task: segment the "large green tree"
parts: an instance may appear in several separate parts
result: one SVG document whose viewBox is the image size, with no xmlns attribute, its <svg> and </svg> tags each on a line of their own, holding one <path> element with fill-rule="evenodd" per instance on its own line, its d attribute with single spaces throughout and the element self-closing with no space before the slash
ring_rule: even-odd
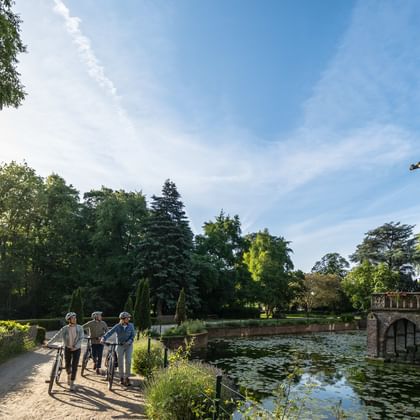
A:
<svg viewBox="0 0 420 420">
<path fill-rule="evenodd" d="M 349 262 L 343 257 L 338 253 L 328 253 L 322 257 L 321 260 L 316 262 L 311 271 L 314 273 L 325 274 L 337 275 L 342 278 L 344 278 L 348 271 L 349 267 Z"/>
<path fill-rule="evenodd" d="M 416 249 L 417 239 L 413 235 L 413 231 L 414 225 L 401 224 L 400 222 L 389 222 L 366 233 L 362 243 L 358 245 L 355 252 L 350 256 L 351 262 L 360 263 L 367 260 L 373 264 L 385 263 L 390 270 L 398 271 L 404 264 L 412 264 L 419 261 L 419 255 Z"/>
<path fill-rule="evenodd" d="M 100 308 L 108 313 L 117 313 L 123 306 L 129 293 L 135 288 L 137 277 L 134 272 L 137 266 L 137 251 L 144 220 L 147 214 L 146 201 L 144 195 L 140 192 L 127 192 L 123 190 L 114 191 L 103 186 L 101 190 L 93 190 L 85 194 L 82 212 L 83 219 L 86 226 L 84 247 L 86 256 L 83 264 L 86 269 L 82 273 L 82 282 L 89 285 L 89 299 L 85 305 L 91 309 Z"/>
<path fill-rule="evenodd" d="M 241 235 L 241 224 L 237 214 L 232 218 L 221 211 L 214 221 L 204 222 L 203 234 L 195 236 L 196 248 L 194 258 L 194 267 L 197 273 L 197 279 L 201 300 L 200 313 L 219 314 L 233 305 L 245 304 L 251 300 L 250 286 L 251 278 L 243 260 L 243 254 L 247 248 L 248 243 Z"/>
<path fill-rule="evenodd" d="M 18 107 L 22 102 L 25 96 L 24 87 L 20 80 L 20 75 L 17 70 L 18 58 L 18 54 L 27 51 L 21 39 L 20 30 L 21 18 L 11 9 L 15 2 L 11 0 L 0 0 L 0 110 L 5 106 Z"/>
<path fill-rule="evenodd" d="M 138 249 L 138 275 L 149 279 L 152 303 L 157 314 L 168 313 L 174 313 L 179 292 L 183 288 L 192 307 L 197 306 L 198 300 L 196 285 L 191 263 L 193 244 L 193 237 L 180 195 L 174 183 L 167 179 L 162 187 L 162 196 L 152 196 L 151 209 L 145 222 L 140 243 Z"/>
<path fill-rule="evenodd" d="M 276 310 L 285 309 L 292 299 L 291 291 L 289 285 L 293 278 L 292 274 L 293 266 L 290 254 L 293 252 L 289 247 L 289 242 L 282 237 L 271 236 L 266 228 L 265 230 L 256 234 L 251 236 L 250 250 L 244 253 L 244 261 L 250 272 L 255 283 L 254 289 L 256 298 L 263 304 L 269 316 L 272 316 Z"/>
</svg>

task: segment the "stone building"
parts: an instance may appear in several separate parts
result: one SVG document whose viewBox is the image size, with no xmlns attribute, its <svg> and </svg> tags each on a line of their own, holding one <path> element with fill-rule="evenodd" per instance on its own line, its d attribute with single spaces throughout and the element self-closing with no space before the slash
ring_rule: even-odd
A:
<svg viewBox="0 0 420 420">
<path fill-rule="evenodd" d="M 372 294 L 371 311 L 367 318 L 368 357 L 394 361 L 401 361 L 413 363 L 420 363 L 420 293 L 398 292 Z"/>
</svg>

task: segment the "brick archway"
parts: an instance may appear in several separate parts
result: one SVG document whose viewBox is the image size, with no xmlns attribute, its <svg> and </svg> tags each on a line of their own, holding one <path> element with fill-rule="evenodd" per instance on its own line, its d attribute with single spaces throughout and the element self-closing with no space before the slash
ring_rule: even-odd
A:
<svg viewBox="0 0 420 420">
<path fill-rule="evenodd" d="M 372 295 L 372 311 L 368 316 L 367 323 L 368 345 L 368 356 L 374 358 L 380 358 L 386 360 L 413 362 L 420 363 L 420 293 L 383 293 Z"/>
</svg>

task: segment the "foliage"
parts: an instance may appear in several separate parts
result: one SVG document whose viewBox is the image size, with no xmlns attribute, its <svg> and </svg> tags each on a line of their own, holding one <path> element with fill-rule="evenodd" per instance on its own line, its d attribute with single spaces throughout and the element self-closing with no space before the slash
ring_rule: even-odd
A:
<svg viewBox="0 0 420 420">
<path fill-rule="evenodd" d="M 23 86 L 20 80 L 20 75 L 17 69 L 18 60 L 17 55 L 26 51 L 26 47 L 23 43 L 20 36 L 20 25 L 22 21 L 18 15 L 13 12 L 12 7 L 14 0 L 0 0 L 0 110 L 5 106 L 12 106 L 16 108 L 21 104 L 26 94 Z"/>
<path fill-rule="evenodd" d="M 295 318 L 273 319 L 256 319 L 234 320 L 208 321 L 205 324 L 205 328 L 229 328 L 250 327 L 254 326 L 256 327 L 290 325 L 300 325 L 323 324 L 329 324 L 341 320 L 337 317 L 332 316 L 328 317 Z"/>
<path fill-rule="evenodd" d="M 37 326 L 37 330 L 36 337 L 35 339 L 36 343 L 42 343 L 45 341 L 46 333 L 46 329 L 43 327 Z"/>
<path fill-rule="evenodd" d="M 371 293 L 384 292 L 391 289 L 392 291 L 399 279 L 399 273 L 392 271 L 384 264 L 380 264 L 377 266 L 372 265 L 369 261 L 364 261 L 362 264 L 352 269 L 347 275 L 343 281 L 343 288 L 351 300 L 355 308 L 364 311 L 368 310 L 370 306 Z"/>
<path fill-rule="evenodd" d="M 348 271 L 349 267 L 349 262 L 343 257 L 338 253 L 328 253 L 323 256 L 321 260 L 316 262 L 311 271 L 314 273 L 336 275 L 340 277 L 340 278 L 344 278 Z"/>
<path fill-rule="evenodd" d="M 145 281 L 144 279 L 140 279 L 137 284 L 136 295 L 133 312 L 133 317 L 134 325 L 138 331 L 140 331 L 141 313 L 141 306 L 142 292 L 144 287 Z"/>
<path fill-rule="evenodd" d="M 19 353 L 32 348 L 34 344 L 28 337 L 27 333 L 29 329 L 29 325 L 24 325 L 20 323 L 13 321 L 0 321 L 0 363 L 1 363 Z"/>
<path fill-rule="evenodd" d="M 131 295 L 129 295 L 125 304 L 124 305 L 124 311 L 125 311 L 133 315 L 134 315 L 134 308 L 133 301 Z"/>
<path fill-rule="evenodd" d="M 152 196 L 151 210 L 144 223 L 141 239 L 137 251 L 138 260 L 137 271 L 140 276 L 149 279 L 153 307 L 158 316 L 164 313 L 174 313 L 179 290 L 183 288 L 192 306 L 196 306 L 198 302 L 197 291 L 193 274 L 191 268 L 191 260 L 193 245 L 193 235 L 186 217 L 183 204 L 175 184 L 168 179 L 163 186 L 161 196 Z"/>
<path fill-rule="evenodd" d="M 75 291 L 74 289 L 71 299 L 68 311 L 71 312 L 75 312 L 77 316 L 78 320 L 78 324 L 82 322 L 84 317 L 84 308 L 81 288 L 77 288 Z"/>
<path fill-rule="evenodd" d="M 176 323 L 179 325 L 186 321 L 186 310 L 185 293 L 184 289 L 181 289 L 176 307 L 175 318 Z"/>
<path fill-rule="evenodd" d="M 258 300 L 265 306 L 268 316 L 272 316 L 275 311 L 287 306 L 291 299 L 289 284 L 292 278 L 291 273 L 293 266 L 290 256 L 292 250 L 288 247 L 289 243 L 283 238 L 270 235 L 266 228 L 263 232 L 259 232 L 251 238 L 250 250 L 244 253 L 244 261 L 248 268 L 255 283 L 255 294 Z"/>
<path fill-rule="evenodd" d="M 143 286 L 141 290 L 140 300 L 139 315 L 139 325 L 140 331 L 145 331 L 151 329 L 150 301 L 150 294 L 149 281 L 145 279 Z"/>
<path fill-rule="evenodd" d="M 307 311 L 310 311 L 315 308 L 320 308 L 327 309 L 334 312 L 338 309 L 342 297 L 341 280 L 339 276 L 330 274 L 311 273 L 313 274 L 306 274 L 304 282 L 304 290 L 299 299 L 298 300 Z"/>
<path fill-rule="evenodd" d="M 194 362 L 190 362 L 185 358 L 178 358 L 178 360 L 172 359 L 168 368 L 157 371 L 153 377 L 148 383 L 145 390 L 146 408 L 147 417 L 153 420 L 190 420 L 195 419 L 210 418 L 213 410 L 213 404 L 212 400 L 215 396 L 215 387 L 217 370 L 212 366 Z"/>
<path fill-rule="evenodd" d="M 156 370 L 163 367 L 163 347 L 162 343 L 156 340 L 151 340 L 150 345 L 150 352 L 148 352 L 148 337 L 142 337 L 134 343 L 132 369 L 134 373 L 143 375 L 150 378 Z"/>
<path fill-rule="evenodd" d="M 355 253 L 350 256 L 351 261 L 361 264 L 364 260 L 376 265 L 383 263 L 392 271 L 399 271 L 401 266 L 405 264 L 411 264 L 419 262 L 420 254 L 416 252 L 417 239 L 413 235 L 413 231 L 414 225 L 401 224 L 400 222 L 390 222 L 367 232 L 362 243 L 357 246 Z"/>
<path fill-rule="evenodd" d="M 195 334 L 207 331 L 206 330 L 206 324 L 199 320 L 188 320 L 179 325 L 175 327 L 169 328 L 163 332 L 162 336 L 182 336 Z"/>
</svg>

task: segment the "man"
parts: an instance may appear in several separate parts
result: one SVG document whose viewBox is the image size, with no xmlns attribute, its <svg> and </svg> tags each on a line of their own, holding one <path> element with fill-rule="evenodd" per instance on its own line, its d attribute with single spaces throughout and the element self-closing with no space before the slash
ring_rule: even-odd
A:
<svg viewBox="0 0 420 420">
<path fill-rule="evenodd" d="M 105 334 L 101 340 L 101 344 L 114 334 L 117 334 L 117 348 L 118 366 L 121 385 L 130 386 L 129 376 L 131 371 L 131 360 L 133 349 L 133 343 L 135 335 L 135 332 L 133 324 L 129 322 L 131 317 L 130 313 L 123 311 L 119 316 L 120 322 L 113 327 Z"/>
<path fill-rule="evenodd" d="M 75 386 L 74 384 L 81 352 L 81 346 L 84 336 L 83 327 L 77 324 L 77 315 L 73 312 L 66 313 L 65 320 L 69 323 L 63 327 L 48 341 L 47 345 L 52 344 L 57 338 L 61 337 L 64 348 L 64 353 L 67 376 L 67 381 L 71 391 L 75 391 Z"/>
<path fill-rule="evenodd" d="M 101 369 L 103 350 L 103 345 L 100 341 L 101 337 L 108 331 L 108 327 L 105 321 L 102 320 L 102 312 L 98 311 L 94 311 L 91 315 L 92 320 L 81 326 L 85 330 L 89 330 L 89 334 L 91 339 L 92 347 L 92 354 L 94 362 L 94 369 L 98 375 L 101 373 L 100 369 Z"/>
</svg>

